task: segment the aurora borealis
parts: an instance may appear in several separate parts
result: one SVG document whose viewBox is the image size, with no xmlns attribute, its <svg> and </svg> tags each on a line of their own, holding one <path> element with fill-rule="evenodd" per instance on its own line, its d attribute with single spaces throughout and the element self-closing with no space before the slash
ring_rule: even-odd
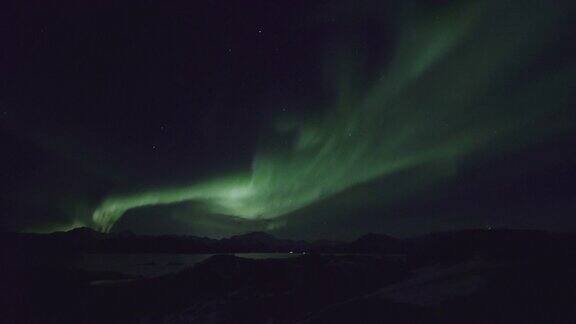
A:
<svg viewBox="0 0 576 324">
<path fill-rule="evenodd" d="M 209 109 L 211 102 L 178 104 L 159 102 L 157 110 L 167 109 L 180 120 L 182 133 L 197 126 L 195 119 L 207 118 L 206 130 L 216 126 L 222 137 L 208 139 L 195 147 L 197 152 L 187 152 L 185 145 L 173 151 L 174 160 L 189 154 L 201 155 L 204 147 L 217 147 L 218 152 L 203 164 L 193 165 L 195 177 L 178 173 L 170 176 L 178 181 L 157 181 L 143 172 L 122 183 L 121 171 L 98 171 L 96 176 L 86 176 L 86 183 L 97 181 L 103 185 L 80 185 L 63 194 L 67 198 L 63 208 L 71 215 L 67 223 L 82 224 L 110 232 L 127 212 L 158 206 L 191 204 L 197 207 L 194 211 L 179 212 L 179 217 L 190 218 L 224 215 L 251 221 L 282 219 L 349 190 L 376 182 L 385 187 L 389 177 L 410 174 L 410 185 L 384 189 L 376 200 L 393 203 L 393 197 L 386 196 L 389 191 L 411 193 L 458 176 L 471 157 L 489 150 L 489 158 L 542 143 L 573 132 L 570 110 L 571 85 L 576 66 L 564 49 L 568 11 L 558 5 L 536 0 L 519 3 L 512 1 L 447 1 L 443 3 L 416 1 L 384 6 L 369 2 L 360 4 L 351 10 L 344 3 L 328 6 L 301 5 L 309 21 L 343 21 L 341 30 L 352 30 L 340 37 L 321 36 L 330 33 L 321 28 L 318 49 L 310 50 L 314 64 L 294 58 L 277 67 L 279 75 L 304 66 L 302 74 L 285 82 L 322 83 L 317 89 L 326 89 L 322 96 L 288 87 L 260 85 L 274 82 L 275 74 L 255 63 L 244 68 L 264 79 L 244 92 L 241 82 L 219 88 L 229 71 L 216 78 L 210 68 L 191 97 L 200 96 L 213 88 L 215 101 L 223 99 L 222 115 L 234 115 L 236 91 L 258 102 L 258 110 L 273 111 L 242 127 L 258 130 L 256 138 L 240 163 L 230 162 L 230 168 L 223 167 L 204 173 L 202 166 L 213 160 L 225 166 L 226 149 L 237 150 L 232 133 L 226 133 L 226 125 L 211 126 L 222 121 L 219 117 L 186 116 L 187 111 Z M 85 136 L 86 142 L 95 143 L 85 156 L 63 144 L 41 147 L 62 147 L 84 165 L 99 164 L 103 159 L 110 170 L 119 170 L 118 165 L 145 163 L 129 155 L 114 154 L 107 150 L 110 140 L 100 139 L 95 131 Z M 113 117 L 122 101 L 111 95 L 111 99 L 99 99 L 96 109 L 110 110 L 102 121 L 101 131 L 129 128 L 118 132 L 132 135 L 131 125 L 154 122 L 154 117 L 141 117 L 136 113 L 127 118 L 127 127 Z M 353 33 L 365 27 L 362 18 L 372 12 L 365 20 L 378 26 L 368 42 Z M 301 11 L 283 21 L 290 34 L 304 32 L 291 30 Z M 130 95 L 142 95 L 144 106 L 159 99 L 135 90 Z M 268 29 L 257 24 L 253 37 L 267 37 Z M 257 55 L 260 44 L 245 45 L 248 55 Z M 173 84 L 196 83 L 192 73 L 184 82 L 174 77 Z M 231 78 L 236 81 L 245 77 L 241 67 Z M 178 141 L 195 141 L 194 135 L 179 136 Z M 270 53 L 277 53 L 280 47 L 270 40 Z M 160 164 L 166 174 L 171 168 L 170 161 Z M 90 158 L 99 149 L 106 158 Z M 173 93 L 166 91 L 155 96 L 169 98 Z M 177 46 L 202 46 L 193 44 L 179 45 L 186 40 L 178 38 Z M 235 53 L 232 48 L 223 47 L 225 55 Z M 172 126 L 168 123 L 160 127 L 163 133 Z M 73 131 L 63 136 L 73 142 Z M 131 47 L 124 57 L 137 52 Z M 179 93 L 184 99 L 188 90 L 183 89 Z M 149 144 L 155 152 L 160 144 Z M 27 138 L 44 138 L 38 133 Z M 384 210 L 378 217 L 388 218 Z M 308 72 L 309 65 L 319 67 Z M 225 69 L 214 64 L 213 70 Z"/>
<path fill-rule="evenodd" d="M 109 197 L 94 211 L 94 222 L 107 231 L 123 213 L 132 208 L 186 201 L 199 201 L 208 205 L 209 212 L 230 215 L 249 219 L 272 218 L 294 211 L 317 200 L 370 180 L 419 165 L 431 163 L 451 163 L 493 137 L 502 136 L 513 127 L 521 127 L 521 123 L 537 117 L 536 113 L 525 111 L 516 98 L 506 98 L 506 102 L 490 102 L 489 96 L 494 75 L 498 73 L 512 74 L 517 71 L 508 64 L 513 51 L 525 46 L 527 51 L 538 52 L 538 44 L 532 44 L 535 39 L 521 39 L 526 26 L 519 20 L 524 16 L 515 11 L 511 16 L 504 14 L 492 25 L 508 35 L 506 41 L 477 35 L 477 27 L 488 14 L 482 5 L 444 8 L 433 21 L 418 21 L 411 16 L 401 29 L 408 35 L 401 35 L 394 58 L 380 80 L 368 87 L 353 85 L 343 77 L 342 86 L 335 92 L 340 96 L 318 121 L 299 121 L 278 126 L 279 137 L 267 151 L 256 153 L 249 173 L 178 188 L 160 188 L 156 190 L 119 197 Z M 478 48 L 490 48 L 492 53 L 480 62 Z M 495 104 L 506 105 L 510 113 L 497 111 Z M 550 15 L 539 27 L 545 29 L 554 16 Z M 285 145 L 280 141 L 284 134 L 290 141 Z M 434 86 L 439 84 L 451 85 L 440 89 Z M 526 19 L 524 24 L 532 24 Z"/>
</svg>

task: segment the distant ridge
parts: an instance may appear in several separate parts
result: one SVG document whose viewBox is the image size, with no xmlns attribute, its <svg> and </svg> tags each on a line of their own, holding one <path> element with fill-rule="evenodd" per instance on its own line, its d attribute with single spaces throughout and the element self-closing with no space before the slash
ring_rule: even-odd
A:
<svg viewBox="0 0 576 324">
<path fill-rule="evenodd" d="M 576 235 L 548 233 L 543 231 L 500 229 L 495 230 L 477 229 L 435 233 L 407 239 L 399 239 L 385 234 L 369 233 L 351 242 L 320 240 L 310 242 L 276 238 L 267 232 L 252 232 L 221 239 L 191 236 L 162 235 L 158 236 L 140 235 L 129 232 L 113 233 L 102 233 L 89 228 L 78 228 L 67 232 L 59 232 L 50 234 L 6 233 L 0 234 L 0 242 L 3 251 L 11 253 L 34 253 L 38 251 L 67 251 L 75 253 L 245 253 L 253 252 L 338 253 L 387 254 L 408 254 L 414 256 L 421 262 L 434 262 L 444 260 L 459 259 L 487 255 L 516 255 L 526 253 L 537 253 L 552 246 L 557 250 L 565 251 L 574 245 L 559 242 L 572 242 L 576 240 Z"/>
</svg>

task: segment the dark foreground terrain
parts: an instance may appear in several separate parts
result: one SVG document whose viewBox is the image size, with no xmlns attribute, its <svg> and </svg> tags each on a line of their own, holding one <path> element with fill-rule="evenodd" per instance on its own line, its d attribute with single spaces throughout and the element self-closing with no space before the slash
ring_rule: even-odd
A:
<svg viewBox="0 0 576 324">
<path fill-rule="evenodd" d="M 74 257 L 75 249 L 87 247 L 79 243 L 74 248 L 64 249 L 64 242 L 91 242 L 86 233 L 62 240 L 62 233 L 57 240 L 41 237 L 16 236 L 9 234 L 2 236 L 2 261 L 0 323 L 427 323 L 574 323 L 576 319 L 576 236 L 533 231 L 497 230 L 470 230 L 432 235 L 406 240 L 398 240 L 382 235 L 369 235 L 350 243 L 318 242 L 311 244 L 278 240 L 259 234 L 236 238 L 236 242 L 225 247 L 212 241 L 224 251 L 236 245 L 255 250 L 266 249 L 266 242 L 279 250 L 297 247 L 307 253 L 295 258 L 252 260 L 229 255 L 217 255 L 177 273 L 154 278 L 131 277 L 123 274 L 91 272 L 72 268 L 68 260 Z M 35 240 L 40 240 L 45 248 L 39 248 Z M 375 253 L 365 254 L 370 248 Z"/>
</svg>

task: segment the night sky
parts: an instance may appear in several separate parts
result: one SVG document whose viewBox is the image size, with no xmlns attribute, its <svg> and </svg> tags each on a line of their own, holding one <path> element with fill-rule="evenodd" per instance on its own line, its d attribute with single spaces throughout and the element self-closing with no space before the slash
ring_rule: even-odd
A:
<svg viewBox="0 0 576 324">
<path fill-rule="evenodd" d="M 219 237 L 262 229 L 282 237 L 348 239 L 373 231 L 402 237 L 465 228 L 533 228 L 558 231 L 576 231 L 576 119 L 575 115 L 576 29 L 574 1 L 448 1 L 276 1 L 193 1 L 175 0 L 153 1 L 9 0 L 0 4 L 0 104 L 1 230 L 49 232 L 87 226 L 104 231 L 128 231 L 153 234 L 186 234 Z"/>
</svg>

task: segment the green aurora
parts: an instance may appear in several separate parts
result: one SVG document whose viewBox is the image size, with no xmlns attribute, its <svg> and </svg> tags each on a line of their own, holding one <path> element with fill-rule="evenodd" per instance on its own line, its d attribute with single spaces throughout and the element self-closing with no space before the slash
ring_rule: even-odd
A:
<svg viewBox="0 0 576 324">
<path fill-rule="evenodd" d="M 280 117 L 272 134 L 268 134 L 253 159 L 251 169 L 246 172 L 179 187 L 164 187 L 122 195 L 109 196 L 95 209 L 92 216 L 96 228 L 108 232 L 126 211 L 147 206 L 192 202 L 205 206 L 207 213 L 228 215 L 252 220 L 271 219 L 294 212 L 317 201 L 370 181 L 427 165 L 441 165 L 453 171 L 438 176 L 445 177 L 455 172 L 461 158 L 485 146 L 500 143 L 519 145 L 529 140 L 544 136 L 547 128 L 543 116 L 556 116 L 565 109 L 561 99 L 568 92 L 563 83 L 573 68 L 542 75 L 517 85 L 512 82 L 546 49 L 546 40 L 555 33 L 555 22 L 563 16 L 553 5 L 538 1 L 525 1 L 521 7 L 503 1 L 482 1 L 424 11 L 416 7 L 405 8 L 401 15 L 400 34 L 391 60 L 378 69 L 380 77 L 370 82 L 353 71 L 354 62 L 351 58 L 340 62 L 341 70 L 333 106 L 322 109 L 324 116 L 297 120 Z"/>
</svg>

